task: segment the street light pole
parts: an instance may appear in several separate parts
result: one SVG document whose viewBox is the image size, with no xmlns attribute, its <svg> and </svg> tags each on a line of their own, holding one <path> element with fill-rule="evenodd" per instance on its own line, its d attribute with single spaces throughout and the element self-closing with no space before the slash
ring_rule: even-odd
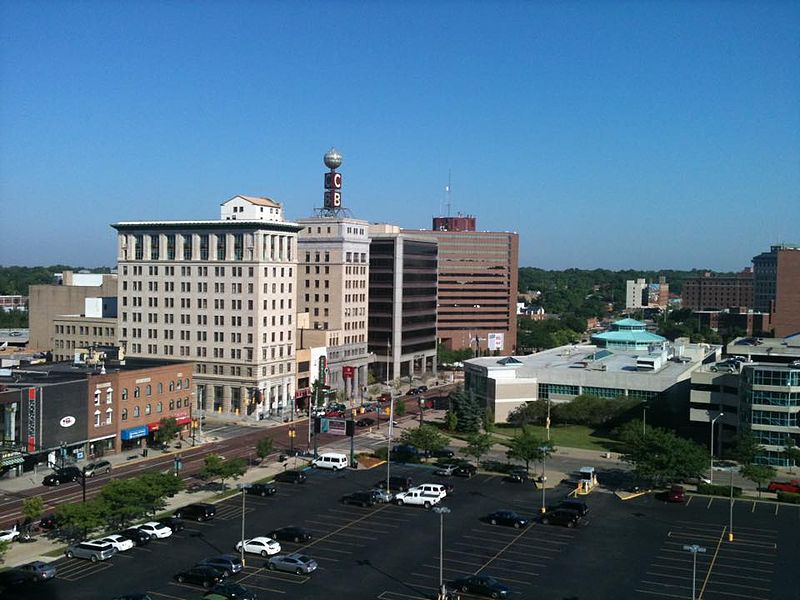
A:
<svg viewBox="0 0 800 600">
<path fill-rule="evenodd" d="M 551 423 L 550 412 L 551 407 L 549 395 L 548 393 L 547 403 L 547 407 L 546 430 L 546 438 L 549 443 L 550 440 L 550 427 Z"/>
<path fill-rule="evenodd" d="M 643 429 L 642 430 L 643 438 L 646 437 L 646 414 L 647 406 L 645 401 L 643 404 L 643 417 L 642 421 L 643 425 L 642 424 Z"/>
<path fill-rule="evenodd" d="M 241 543 L 240 554 L 243 567 L 245 564 L 245 497 L 246 491 L 250 486 L 250 484 L 238 484 L 242 492 L 242 510 L 241 533 Z"/>
<path fill-rule="evenodd" d="M 721 412 L 720 414 L 711 421 L 711 428 L 710 451 L 710 471 L 709 480 L 712 485 L 713 483 L 713 476 L 714 454 L 714 426 L 716 421 L 725 414 Z"/>
<path fill-rule="evenodd" d="M 390 471 L 391 453 L 392 431 L 393 418 L 394 396 L 392 396 L 390 402 L 390 409 L 388 429 L 387 442 L 387 469 L 386 490 L 388 495 L 390 489 Z"/>
<path fill-rule="evenodd" d="M 542 515 L 546 513 L 546 468 L 545 466 L 548 447 L 542 446 L 538 449 L 542 452 L 542 476 L 541 480 L 542 488 L 542 503 L 540 511 Z"/>
<path fill-rule="evenodd" d="M 683 549 L 692 553 L 693 557 L 693 566 L 692 589 L 692 600 L 697 600 L 696 591 L 696 569 L 697 553 L 705 553 L 707 549 L 696 544 L 691 545 L 684 545 Z"/>
<path fill-rule="evenodd" d="M 440 538 L 439 585 L 440 598 L 444 598 L 446 593 L 443 581 L 443 515 L 452 512 L 449 508 L 442 506 L 438 507 L 434 507 L 433 511 L 439 514 L 440 518 Z"/>
<path fill-rule="evenodd" d="M 729 523 L 728 542 L 734 542 L 733 523 L 733 508 L 734 504 L 733 489 L 733 469 L 729 468 L 730 483 L 729 500 Z"/>
</svg>

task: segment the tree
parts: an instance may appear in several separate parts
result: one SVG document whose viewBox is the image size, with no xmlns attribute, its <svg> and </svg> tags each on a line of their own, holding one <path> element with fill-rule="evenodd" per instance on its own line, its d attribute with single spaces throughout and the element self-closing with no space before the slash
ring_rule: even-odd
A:
<svg viewBox="0 0 800 600">
<path fill-rule="evenodd" d="M 539 461 L 553 449 L 543 450 L 551 442 L 546 442 L 540 438 L 530 429 L 523 427 L 522 432 L 513 438 L 510 443 L 509 449 L 506 454 L 509 459 L 516 459 L 524 461 L 527 472 L 530 467 L 530 462 Z"/>
<path fill-rule="evenodd" d="M 155 441 L 159 444 L 169 443 L 181 429 L 174 417 L 164 417 L 159 422 L 159 427 L 154 436 Z"/>
<path fill-rule="evenodd" d="M 695 477 L 706 469 L 709 462 L 709 454 L 703 447 L 691 441 L 680 437 L 669 431 L 658 428 L 649 428 L 645 437 L 640 429 L 630 425 L 622 428 L 621 436 L 627 452 L 621 458 L 626 462 L 632 464 L 637 475 L 641 478 L 652 482 L 657 485 L 667 482 L 676 482 Z"/>
<path fill-rule="evenodd" d="M 25 523 L 28 524 L 34 522 L 40 518 L 44 510 L 44 501 L 39 495 L 34 497 L 26 498 L 23 502 L 22 513 L 25 517 Z"/>
<path fill-rule="evenodd" d="M 435 426 L 426 424 L 420 426 L 415 429 L 405 430 L 401 433 L 400 439 L 402 443 L 412 445 L 426 453 L 430 453 L 443 448 L 447 445 L 448 439 Z"/>
<path fill-rule="evenodd" d="M 761 498 L 761 491 L 764 483 L 774 478 L 776 474 L 776 470 L 772 466 L 757 464 L 745 464 L 740 470 L 741 475 L 745 478 L 757 484 L 758 497 Z"/>
<path fill-rule="evenodd" d="M 586 394 L 582 394 L 568 402 L 553 405 L 551 409 L 551 416 L 554 422 L 567 423 L 597 427 L 609 427 L 615 422 L 619 421 L 621 417 L 635 406 L 639 405 L 641 401 L 631 398 L 619 397 L 614 399 L 602 398 Z"/>
<path fill-rule="evenodd" d="M 403 417 L 406 413 L 406 406 L 404 400 L 399 399 L 395 401 L 394 408 L 394 417 Z"/>
<path fill-rule="evenodd" d="M 103 526 L 106 520 L 106 508 L 102 498 L 93 498 L 84 503 L 75 503 L 63 504 L 59 506 L 56 512 L 58 520 L 65 531 L 72 532 L 71 537 L 77 537 L 85 539 L 90 532 Z"/>
<path fill-rule="evenodd" d="M 204 479 L 219 479 L 224 490 L 225 486 L 225 480 L 231 478 L 236 479 L 245 473 L 247 469 L 246 461 L 242 458 L 238 458 L 227 460 L 215 454 L 211 454 L 205 457 L 203 469 L 201 469 L 200 476 Z"/>
<path fill-rule="evenodd" d="M 111 523 L 122 526 L 143 514 L 149 509 L 149 492 L 138 477 L 127 479 L 115 479 L 104 485 L 100 493 L 100 497 L 105 507 L 105 514 Z"/>
<path fill-rule="evenodd" d="M 794 441 L 790 439 L 790 443 L 784 449 L 784 454 L 788 460 L 793 461 L 794 466 L 800 466 L 800 448 L 792 442 Z"/>
<path fill-rule="evenodd" d="M 732 453 L 732 457 L 737 461 L 743 465 L 748 465 L 754 463 L 756 456 L 763 453 L 765 450 L 759 443 L 755 437 L 751 432 L 741 432 L 736 436 Z"/>
<path fill-rule="evenodd" d="M 523 427 L 528 424 L 534 424 L 545 425 L 547 414 L 547 401 L 543 400 L 526 402 L 515 409 L 508 415 L 507 422 L 518 427 Z"/>
<path fill-rule="evenodd" d="M 487 407 L 483 414 L 483 430 L 488 433 L 494 431 L 495 425 L 494 420 L 494 412 L 491 408 Z"/>
<path fill-rule="evenodd" d="M 446 430 L 453 432 L 457 430 L 458 420 L 456 413 L 452 410 L 448 410 L 445 415 L 444 422 Z"/>
<path fill-rule="evenodd" d="M 480 459 L 488 453 L 494 444 L 494 440 L 490 434 L 482 433 L 474 433 L 467 440 L 468 444 L 466 447 L 461 449 L 461 453 L 467 456 L 475 458 L 476 462 L 480 465 Z"/>
<path fill-rule="evenodd" d="M 465 392 L 462 387 L 450 393 L 450 400 L 452 408 L 457 418 L 456 430 L 465 433 L 478 433 L 481 428 L 483 414 L 481 409 L 477 402 L 472 395 Z"/>
<path fill-rule="evenodd" d="M 263 460 L 265 459 L 272 453 L 274 445 L 274 440 L 270 437 L 264 437 L 257 442 L 256 447 L 256 453 L 259 458 Z"/>
<path fill-rule="evenodd" d="M 0 541 L 0 563 L 4 563 L 4 556 L 10 546 L 10 542 L 8 541 Z"/>
<path fill-rule="evenodd" d="M 170 473 L 154 472 L 150 472 L 137 477 L 138 482 L 142 495 L 141 500 L 144 507 L 151 512 L 155 514 L 165 506 L 165 498 L 173 496 L 184 488 L 184 482 L 180 477 L 176 477 Z"/>
</svg>

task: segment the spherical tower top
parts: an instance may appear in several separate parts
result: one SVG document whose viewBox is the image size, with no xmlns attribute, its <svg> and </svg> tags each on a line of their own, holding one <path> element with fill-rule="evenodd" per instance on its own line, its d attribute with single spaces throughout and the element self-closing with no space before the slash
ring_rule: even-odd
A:
<svg viewBox="0 0 800 600">
<path fill-rule="evenodd" d="M 331 148 L 324 156 L 324 163 L 327 167 L 331 169 L 335 169 L 342 165 L 342 156 L 335 148 Z"/>
</svg>

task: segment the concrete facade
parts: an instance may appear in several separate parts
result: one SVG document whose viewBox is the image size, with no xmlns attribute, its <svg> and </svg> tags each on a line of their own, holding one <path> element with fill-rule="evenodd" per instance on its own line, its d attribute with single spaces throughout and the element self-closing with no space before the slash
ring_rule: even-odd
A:
<svg viewBox="0 0 800 600">
<path fill-rule="evenodd" d="M 303 227 L 298 234 L 298 266 L 297 309 L 299 313 L 308 313 L 310 330 L 332 330 L 338 332 L 327 339 L 328 383 L 333 389 L 342 390 L 348 398 L 358 397 L 367 382 L 367 368 L 369 357 L 367 349 L 369 294 L 369 260 L 370 244 L 368 222 L 350 218 L 320 216 L 297 221 Z M 351 370 L 344 367 L 352 367 L 352 378 L 343 376 Z"/>
<path fill-rule="evenodd" d="M 513 353 L 516 349 L 517 328 L 516 305 L 518 292 L 519 238 L 517 233 L 475 231 L 475 217 L 435 217 L 433 230 L 402 230 L 406 234 L 434 239 L 438 242 L 438 336 L 443 344 L 454 350 L 476 347 L 480 354 L 495 352 L 502 354 Z"/>
<path fill-rule="evenodd" d="M 112 225 L 118 232 L 119 313 L 118 333 L 131 356 L 195 361 L 196 410 L 256 419 L 287 416 L 294 408 L 297 259 L 297 233 L 302 227 L 294 223 L 269 220 L 236 220 L 212 221 L 125 222 Z"/>
</svg>

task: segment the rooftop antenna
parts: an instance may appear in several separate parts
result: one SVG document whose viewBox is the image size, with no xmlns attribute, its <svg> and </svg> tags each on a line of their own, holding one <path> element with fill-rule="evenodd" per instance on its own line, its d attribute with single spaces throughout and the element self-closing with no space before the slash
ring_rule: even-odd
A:
<svg viewBox="0 0 800 600">
<path fill-rule="evenodd" d="M 451 199 L 451 171 L 452 170 L 448 169 L 448 182 L 445 188 L 445 203 L 447 211 L 446 216 L 450 217 Z"/>
</svg>

